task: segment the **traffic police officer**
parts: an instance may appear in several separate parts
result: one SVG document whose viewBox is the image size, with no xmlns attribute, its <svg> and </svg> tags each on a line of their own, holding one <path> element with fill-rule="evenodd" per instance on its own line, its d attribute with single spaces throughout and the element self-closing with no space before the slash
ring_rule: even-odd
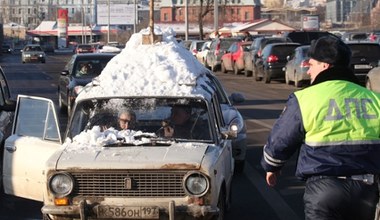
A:
<svg viewBox="0 0 380 220">
<path fill-rule="evenodd" d="M 296 173 L 297 177 L 306 180 L 304 196 L 305 218 L 310 219 L 372 220 L 375 215 L 375 210 L 379 197 L 377 182 L 377 176 L 380 172 L 380 95 L 373 92 L 361 86 L 350 68 L 351 50 L 346 44 L 336 37 L 329 36 L 320 38 L 312 43 L 309 53 L 309 59 L 310 68 L 308 72 L 311 78 L 311 86 L 291 94 L 283 112 L 274 125 L 263 151 L 263 157 L 261 164 L 266 172 L 266 181 L 269 186 L 275 186 L 280 170 L 293 154 L 299 151 Z"/>
</svg>

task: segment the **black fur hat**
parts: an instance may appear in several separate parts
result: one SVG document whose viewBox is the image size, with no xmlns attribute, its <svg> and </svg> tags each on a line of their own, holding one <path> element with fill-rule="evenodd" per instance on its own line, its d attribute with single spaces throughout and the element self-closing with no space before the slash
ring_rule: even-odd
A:
<svg viewBox="0 0 380 220">
<path fill-rule="evenodd" d="M 342 66 L 349 67 L 351 60 L 351 50 L 342 40 L 337 37 L 331 36 L 324 36 L 312 42 L 309 51 L 309 57 L 321 62 L 327 63 L 336 66 Z"/>
</svg>

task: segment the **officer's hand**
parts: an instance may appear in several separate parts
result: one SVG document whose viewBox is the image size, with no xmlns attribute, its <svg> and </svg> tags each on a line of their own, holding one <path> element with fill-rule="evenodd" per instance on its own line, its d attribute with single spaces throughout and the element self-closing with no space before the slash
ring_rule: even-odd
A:
<svg viewBox="0 0 380 220">
<path fill-rule="evenodd" d="M 277 176 L 280 174 L 278 170 L 277 172 L 267 172 L 266 175 L 266 181 L 269 186 L 274 187 L 276 185 L 277 181 Z"/>
<path fill-rule="evenodd" d="M 165 126 L 164 129 L 164 137 L 172 137 L 174 133 L 174 129 L 170 126 Z"/>
</svg>

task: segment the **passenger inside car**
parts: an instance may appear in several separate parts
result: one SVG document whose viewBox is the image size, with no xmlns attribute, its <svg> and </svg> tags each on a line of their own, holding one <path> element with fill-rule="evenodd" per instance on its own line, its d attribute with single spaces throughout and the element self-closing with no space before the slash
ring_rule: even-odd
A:
<svg viewBox="0 0 380 220">
<path fill-rule="evenodd" d="M 81 67 L 80 68 L 77 72 L 76 76 L 78 77 L 82 77 L 81 76 L 90 74 L 91 69 L 91 65 L 87 63 L 83 63 L 77 66 Z"/>
</svg>

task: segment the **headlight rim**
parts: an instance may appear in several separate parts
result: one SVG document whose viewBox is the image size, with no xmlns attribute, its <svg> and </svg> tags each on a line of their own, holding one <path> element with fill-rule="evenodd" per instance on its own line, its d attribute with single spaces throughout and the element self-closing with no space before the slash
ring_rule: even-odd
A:
<svg viewBox="0 0 380 220">
<path fill-rule="evenodd" d="M 186 194 L 190 196 L 196 197 L 198 198 L 203 196 L 209 192 L 210 188 L 210 181 L 208 177 L 208 176 L 201 172 L 197 171 L 191 171 L 186 174 L 183 179 L 183 187 L 185 191 Z M 206 181 L 206 185 L 205 189 L 202 193 L 198 194 L 195 194 L 190 191 L 187 187 L 186 184 L 190 176 L 196 174 L 202 176 Z"/>
<path fill-rule="evenodd" d="M 62 198 L 69 195 L 73 192 L 74 188 L 74 179 L 72 175 L 66 172 L 57 172 L 50 176 L 48 182 L 48 186 L 49 192 L 53 194 L 54 196 L 58 198 Z M 52 181 L 54 177 L 58 176 L 59 175 L 63 175 L 68 177 L 71 181 L 71 189 L 69 190 L 65 193 L 64 194 L 58 193 L 53 190 L 52 189 Z"/>
</svg>

